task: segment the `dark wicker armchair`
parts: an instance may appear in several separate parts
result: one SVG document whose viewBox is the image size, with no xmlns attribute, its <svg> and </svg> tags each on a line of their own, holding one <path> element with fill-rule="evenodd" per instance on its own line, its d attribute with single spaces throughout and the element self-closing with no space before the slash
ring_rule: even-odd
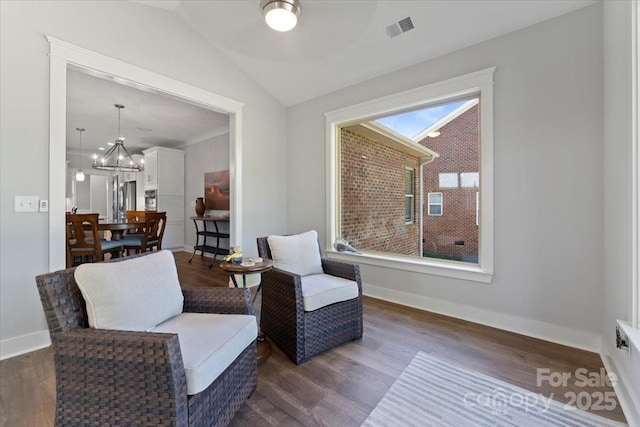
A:
<svg viewBox="0 0 640 427">
<path fill-rule="evenodd" d="M 358 298 L 334 303 L 312 311 L 304 311 L 301 276 L 276 268 L 262 274 L 262 300 L 260 326 L 264 334 L 276 344 L 294 363 L 299 364 L 324 351 L 353 340 L 362 339 L 363 330 L 362 286 L 359 265 L 347 263 L 321 258 L 323 273 L 357 282 Z M 259 237 L 257 241 L 259 256 L 273 259 L 266 237 Z"/>
<path fill-rule="evenodd" d="M 56 375 L 56 426 L 90 426 L 125 425 L 148 426 L 226 426 L 255 389 L 257 384 L 256 346 L 254 342 L 245 348 L 232 364 L 203 391 L 194 395 L 188 395 L 180 345 L 177 334 L 89 329 L 85 302 L 74 278 L 75 267 L 35 277 L 53 343 Z M 253 314 L 249 290 L 224 288 L 195 289 L 183 289 L 185 312 Z"/>
</svg>

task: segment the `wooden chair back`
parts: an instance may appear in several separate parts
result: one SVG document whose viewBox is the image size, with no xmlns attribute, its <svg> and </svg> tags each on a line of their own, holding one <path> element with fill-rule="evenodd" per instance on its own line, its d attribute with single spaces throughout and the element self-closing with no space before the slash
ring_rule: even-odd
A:
<svg viewBox="0 0 640 427">
<path fill-rule="evenodd" d="M 74 263 L 73 261 L 76 256 L 82 257 L 91 256 L 97 261 L 103 261 L 104 259 L 97 227 L 99 213 L 83 214 L 74 214 L 66 213 L 66 220 L 67 259 L 67 268 L 72 267 Z"/>
<path fill-rule="evenodd" d="M 157 250 L 161 250 L 162 248 L 162 241 L 165 229 L 166 223 L 166 212 L 160 212 L 161 216 L 161 224 L 159 228 Z"/>
<path fill-rule="evenodd" d="M 141 252 L 150 251 L 155 247 L 159 250 L 161 250 L 161 244 L 166 222 L 166 212 L 153 212 L 146 212 L 144 233 L 140 250 Z"/>
<path fill-rule="evenodd" d="M 141 211 L 131 210 L 126 212 L 126 216 L 128 221 L 146 221 L 146 211 Z M 144 233 L 144 227 L 133 229 L 128 230 L 126 234 L 129 235 L 137 235 L 142 236 Z"/>
</svg>

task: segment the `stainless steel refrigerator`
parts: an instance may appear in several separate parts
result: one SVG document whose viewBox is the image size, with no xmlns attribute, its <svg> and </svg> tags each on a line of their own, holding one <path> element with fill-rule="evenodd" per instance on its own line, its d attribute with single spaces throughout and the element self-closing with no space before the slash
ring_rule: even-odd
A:
<svg viewBox="0 0 640 427">
<path fill-rule="evenodd" d="M 112 179 L 113 201 L 112 207 L 113 211 L 113 218 L 126 218 L 126 211 L 131 210 L 136 210 L 136 181 L 125 182 L 121 176 L 117 175 L 113 175 Z"/>
</svg>

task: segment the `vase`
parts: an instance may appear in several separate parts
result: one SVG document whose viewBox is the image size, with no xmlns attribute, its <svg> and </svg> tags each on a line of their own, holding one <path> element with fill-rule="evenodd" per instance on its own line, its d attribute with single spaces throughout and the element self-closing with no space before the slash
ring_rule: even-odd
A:
<svg viewBox="0 0 640 427">
<path fill-rule="evenodd" d="M 195 210 L 198 217 L 202 217 L 204 215 L 205 209 L 204 198 L 200 197 L 199 196 L 196 200 Z"/>
</svg>

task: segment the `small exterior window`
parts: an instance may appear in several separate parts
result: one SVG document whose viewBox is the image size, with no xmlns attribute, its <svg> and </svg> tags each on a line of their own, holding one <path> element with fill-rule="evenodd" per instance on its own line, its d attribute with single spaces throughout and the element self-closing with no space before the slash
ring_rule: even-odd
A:
<svg viewBox="0 0 640 427">
<path fill-rule="evenodd" d="M 405 224 L 412 224 L 414 221 L 414 193 L 415 171 L 412 169 L 406 169 L 405 172 Z"/>
<path fill-rule="evenodd" d="M 443 193 L 439 192 L 434 193 L 428 193 L 428 216 L 443 216 Z"/>
<path fill-rule="evenodd" d="M 458 186 L 458 174 L 456 173 L 439 173 L 439 187 L 442 188 L 457 188 Z"/>
<path fill-rule="evenodd" d="M 477 172 L 474 172 L 470 173 L 460 173 L 460 179 L 461 187 L 466 188 L 479 188 L 479 173 Z"/>
</svg>

